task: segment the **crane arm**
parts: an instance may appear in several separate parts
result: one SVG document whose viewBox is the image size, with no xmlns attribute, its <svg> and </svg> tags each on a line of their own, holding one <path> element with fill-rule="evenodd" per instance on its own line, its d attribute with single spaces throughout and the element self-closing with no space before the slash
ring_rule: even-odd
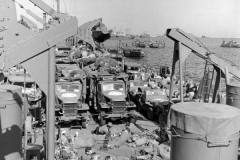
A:
<svg viewBox="0 0 240 160">
<path fill-rule="evenodd" d="M 224 59 L 220 58 L 215 55 L 206 47 L 194 36 L 179 29 L 174 28 L 172 29 L 167 29 L 167 35 L 168 37 L 176 42 L 180 42 L 183 45 L 188 48 L 195 54 L 199 57 L 205 60 L 206 60 L 213 65 L 218 68 L 226 75 L 225 70 L 228 69 L 229 75 L 230 76 L 240 81 L 240 69 L 229 62 L 225 61 Z"/>
</svg>

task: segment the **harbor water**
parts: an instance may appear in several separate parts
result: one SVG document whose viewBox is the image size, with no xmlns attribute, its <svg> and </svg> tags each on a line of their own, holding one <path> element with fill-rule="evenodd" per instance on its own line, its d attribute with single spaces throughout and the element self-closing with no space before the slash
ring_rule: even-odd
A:
<svg viewBox="0 0 240 160">
<path fill-rule="evenodd" d="M 173 41 L 165 37 L 164 38 L 160 38 L 165 42 L 166 46 L 165 48 L 143 48 L 143 50 L 145 54 L 145 56 L 141 58 L 126 58 L 126 61 L 137 62 L 143 64 L 152 66 L 158 68 L 158 66 L 162 65 L 166 65 L 171 67 L 172 62 L 173 50 Z M 240 48 L 226 48 L 220 47 L 220 45 L 223 39 L 219 38 L 199 38 L 200 41 L 211 51 L 218 56 L 227 60 L 238 66 L 240 69 Z M 204 67 L 205 64 L 203 59 L 200 58 L 193 54 L 189 54 L 191 55 L 187 58 L 183 67 L 184 77 L 187 81 L 187 79 L 192 79 L 195 81 L 200 81 L 203 75 Z M 108 40 L 105 44 L 106 47 L 116 47 L 119 43 L 116 39 L 115 42 L 112 40 Z M 127 40 L 121 40 L 121 42 L 125 42 Z M 233 40 L 240 41 L 240 39 L 235 39 Z M 228 39 L 224 39 L 225 41 L 230 40 Z"/>
</svg>

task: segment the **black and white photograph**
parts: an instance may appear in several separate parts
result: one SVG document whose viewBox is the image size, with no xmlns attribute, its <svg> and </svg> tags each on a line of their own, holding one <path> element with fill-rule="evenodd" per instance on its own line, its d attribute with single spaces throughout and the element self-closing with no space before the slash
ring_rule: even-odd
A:
<svg viewBox="0 0 240 160">
<path fill-rule="evenodd" d="M 240 160 L 240 4 L 240 0 L 0 0 L 0 160 Z"/>
</svg>

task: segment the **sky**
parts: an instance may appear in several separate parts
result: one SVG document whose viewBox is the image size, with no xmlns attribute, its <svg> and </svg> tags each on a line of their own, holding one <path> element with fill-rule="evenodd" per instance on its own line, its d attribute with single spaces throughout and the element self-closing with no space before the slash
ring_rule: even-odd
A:
<svg viewBox="0 0 240 160">
<path fill-rule="evenodd" d="M 150 34 L 153 36 L 164 34 L 167 28 L 180 28 L 185 31 L 200 36 L 204 35 L 206 36 L 213 37 L 240 38 L 240 0 L 60 0 L 61 7 L 61 11 L 77 17 L 79 25 L 91 20 L 102 17 L 104 22 L 108 28 L 137 34 L 145 32 Z M 56 8 L 56 0 L 43 0 L 51 6 L 51 7 Z M 27 1 L 25 0 L 17 0 L 20 2 Z"/>
</svg>

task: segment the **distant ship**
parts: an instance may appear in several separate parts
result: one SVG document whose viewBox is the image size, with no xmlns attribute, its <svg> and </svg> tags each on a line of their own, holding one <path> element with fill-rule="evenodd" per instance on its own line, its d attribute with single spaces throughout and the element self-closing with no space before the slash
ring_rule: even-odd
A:
<svg viewBox="0 0 240 160">
<path fill-rule="evenodd" d="M 222 43 L 220 46 L 222 47 L 233 48 L 240 48 L 240 44 L 235 41 L 232 40 L 228 42 L 224 41 Z"/>
<path fill-rule="evenodd" d="M 150 42 L 149 44 L 149 48 L 164 48 L 165 47 L 165 43 L 164 42 L 160 42 L 162 43 L 155 41 L 157 42 Z"/>
<path fill-rule="evenodd" d="M 126 57 L 139 58 L 144 57 L 144 53 L 140 48 L 134 47 L 123 47 L 122 50 L 124 57 Z"/>
<path fill-rule="evenodd" d="M 117 57 L 120 56 L 128 57 L 133 58 L 139 58 L 144 57 L 144 53 L 141 48 L 139 48 L 132 46 L 123 46 L 119 48 L 112 48 L 108 49 L 108 52 L 112 54 L 110 55 L 115 57 L 116 55 Z"/>
<path fill-rule="evenodd" d="M 135 40 L 135 46 L 141 48 L 145 48 L 146 47 L 146 43 L 143 41 L 141 41 L 137 40 L 136 42 Z"/>
</svg>

